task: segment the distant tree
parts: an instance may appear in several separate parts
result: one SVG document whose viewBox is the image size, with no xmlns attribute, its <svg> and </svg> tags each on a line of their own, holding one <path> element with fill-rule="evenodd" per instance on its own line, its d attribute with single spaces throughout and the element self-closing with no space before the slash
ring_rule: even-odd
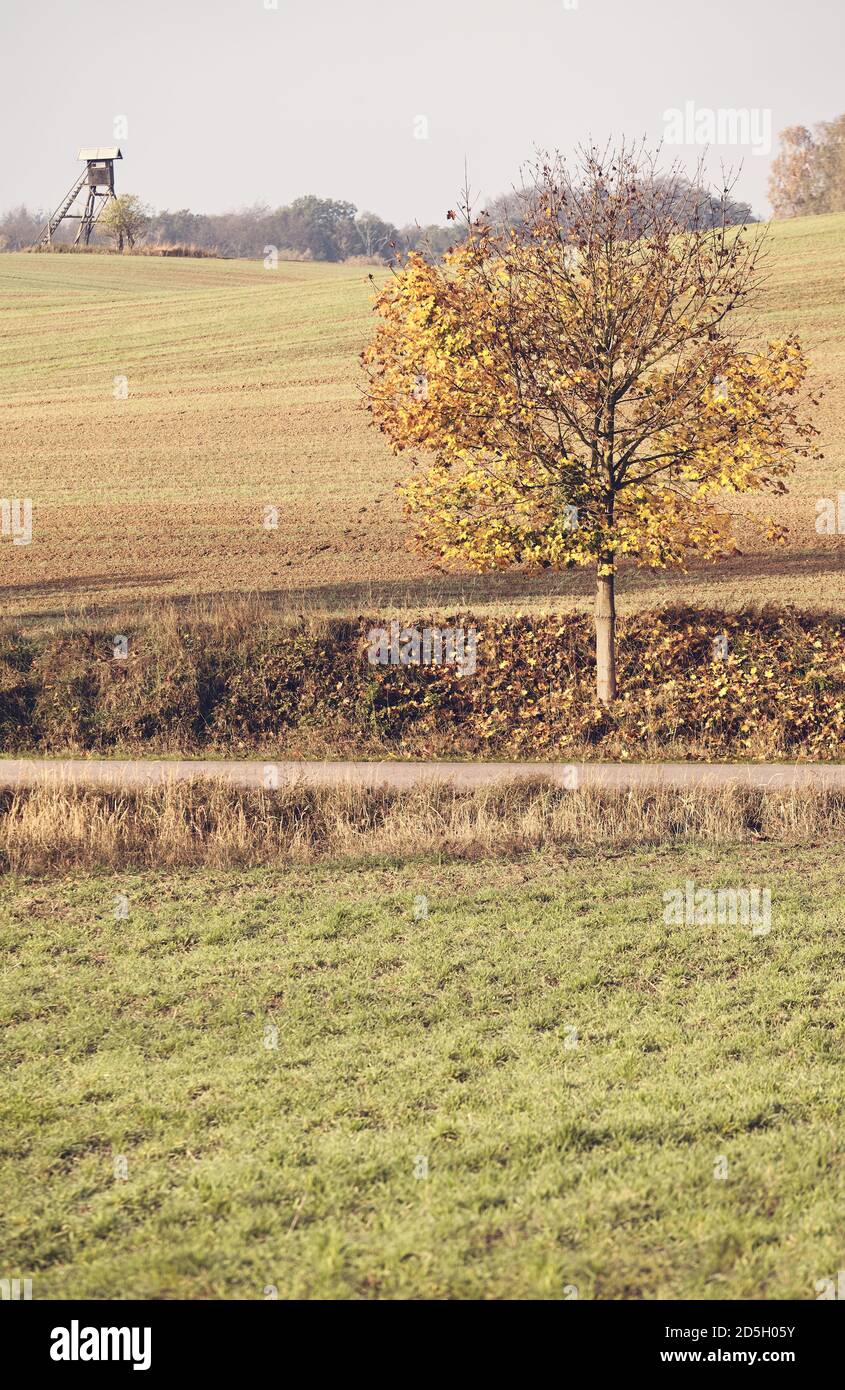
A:
<svg viewBox="0 0 845 1390">
<path fill-rule="evenodd" d="M 769 179 L 769 196 L 775 218 L 788 218 L 816 211 L 819 198 L 818 148 L 809 128 L 795 125 L 780 132 L 781 149 L 772 163 Z"/>
<path fill-rule="evenodd" d="M 403 227 L 400 232 L 400 245 L 405 252 L 419 251 L 436 259 L 441 259 L 446 253 L 463 239 L 463 230 L 453 222 L 444 226 L 433 224 L 423 226 L 411 225 Z"/>
<path fill-rule="evenodd" d="M 715 191 L 689 178 L 683 174 L 668 177 L 656 176 L 652 182 L 674 202 L 675 212 L 680 224 L 689 229 L 713 228 L 721 225 L 730 226 L 742 226 L 756 221 L 750 203 L 733 198 L 728 190 Z"/>
<path fill-rule="evenodd" d="M 829 122 L 819 122 L 810 130 L 802 126 L 791 126 L 780 133 L 781 149 L 772 164 L 769 182 L 769 195 L 775 218 L 782 218 L 845 211 L 845 114 Z"/>
<path fill-rule="evenodd" d="M 142 239 L 148 230 L 150 221 L 150 212 L 136 195 L 127 193 L 111 199 L 103 211 L 98 224 L 115 243 L 119 252 L 123 252 L 125 247 L 132 249 L 138 241 Z"/>
<path fill-rule="evenodd" d="M 391 243 L 395 246 L 399 240 L 399 234 L 396 227 L 370 212 L 362 212 L 355 218 L 354 225 L 360 244 L 360 252 L 366 256 L 380 256 L 385 259 L 389 259 Z"/>
<path fill-rule="evenodd" d="M 271 243 L 278 246 L 279 242 L 271 227 L 272 215 L 267 204 L 255 204 L 246 208 L 210 216 L 206 220 L 209 225 L 208 239 L 223 255 L 235 257 L 263 256 L 265 244 Z"/>
<path fill-rule="evenodd" d="M 338 261 L 360 249 L 354 226 L 356 206 L 343 200 L 322 199 L 313 195 L 304 195 L 276 214 L 282 225 L 282 239 L 279 244 L 301 252 L 307 251 L 317 260 Z"/>
<path fill-rule="evenodd" d="M 488 201 L 485 210 L 492 226 L 500 228 L 507 227 L 517 227 L 523 224 L 530 213 L 530 202 L 532 194 L 530 189 L 523 188 L 511 190 Z"/>
<path fill-rule="evenodd" d="M 845 212 L 845 114 L 831 121 L 819 123 L 816 127 L 817 156 L 816 160 L 820 190 L 820 212 Z"/>
<path fill-rule="evenodd" d="M 749 203 L 735 199 L 723 191 L 717 194 L 701 184 L 696 184 L 681 172 L 677 172 L 670 178 L 658 174 L 648 175 L 644 174 L 656 188 L 660 187 L 664 196 L 672 199 L 677 217 L 690 227 L 701 227 L 725 225 L 744 225 L 755 220 Z M 531 218 L 533 201 L 536 197 L 536 189 L 521 186 L 486 203 L 485 213 L 492 226 L 500 229 L 521 227 Z M 559 215 L 564 226 L 566 222 L 567 211 L 560 208 Z"/>
<path fill-rule="evenodd" d="M 210 218 L 202 214 L 196 214 L 187 209 L 172 212 L 165 210 L 154 215 L 150 221 L 148 237 L 157 243 L 195 245 L 210 249 L 215 244 Z"/>
<path fill-rule="evenodd" d="M 14 251 L 28 248 L 36 241 L 46 221 L 47 215 L 36 211 L 30 211 L 25 205 L 21 205 L 8 211 L 0 219 L 0 233 L 5 239 L 5 250 Z"/>
</svg>

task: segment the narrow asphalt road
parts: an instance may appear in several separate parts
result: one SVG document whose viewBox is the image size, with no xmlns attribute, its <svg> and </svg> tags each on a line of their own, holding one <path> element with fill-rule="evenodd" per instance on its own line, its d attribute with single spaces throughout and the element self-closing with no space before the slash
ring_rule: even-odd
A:
<svg viewBox="0 0 845 1390">
<path fill-rule="evenodd" d="M 543 780 L 568 789 L 595 787 L 624 790 L 636 788 L 719 788 L 730 784 L 777 790 L 809 788 L 845 791 L 845 764 L 772 764 L 491 762 L 430 762 L 166 760 L 0 759 L 0 789 L 64 785 L 136 788 L 208 778 L 240 788 L 270 788 L 296 785 L 408 788 L 420 784 L 449 783 L 458 788 L 469 789 L 517 779 Z"/>
</svg>

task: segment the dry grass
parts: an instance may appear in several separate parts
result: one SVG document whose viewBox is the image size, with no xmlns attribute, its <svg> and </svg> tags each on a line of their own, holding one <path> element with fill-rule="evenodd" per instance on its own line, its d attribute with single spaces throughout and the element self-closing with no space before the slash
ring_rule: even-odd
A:
<svg viewBox="0 0 845 1390">
<path fill-rule="evenodd" d="M 467 793 L 441 785 L 404 792 L 298 788 L 250 794 L 199 781 L 136 792 L 55 787 L 8 793 L 0 800 L 0 859 L 11 872 L 40 873 L 62 868 L 211 866 L 215 867 L 305 864 L 319 860 L 393 859 L 436 855 L 459 859 L 526 854 L 546 849 L 616 848 L 663 843 L 733 844 L 763 840 L 804 845 L 845 831 L 845 796 L 834 793 L 780 793 L 745 790 L 628 792 L 566 791 L 543 784 L 513 783 Z"/>
<path fill-rule="evenodd" d="M 55 242 L 49 247 L 28 247 L 26 253 L 44 255 L 63 254 L 82 255 L 141 256 L 164 257 L 170 256 L 209 259 L 219 258 L 220 254 L 217 250 L 200 247 L 194 244 L 178 243 L 159 243 L 141 244 L 119 251 L 116 246 L 103 243 L 89 245 Z"/>
</svg>

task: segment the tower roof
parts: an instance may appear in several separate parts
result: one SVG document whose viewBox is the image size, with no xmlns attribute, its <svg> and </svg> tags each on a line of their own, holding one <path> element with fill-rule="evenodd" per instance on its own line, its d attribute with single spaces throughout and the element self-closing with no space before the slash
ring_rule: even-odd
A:
<svg viewBox="0 0 845 1390">
<path fill-rule="evenodd" d="M 122 154 L 119 147 L 114 146 L 112 147 L 83 147 L 79 149 L 77 159 L 81 161 L 106 160 L 122 159 Z"/>
</svg>

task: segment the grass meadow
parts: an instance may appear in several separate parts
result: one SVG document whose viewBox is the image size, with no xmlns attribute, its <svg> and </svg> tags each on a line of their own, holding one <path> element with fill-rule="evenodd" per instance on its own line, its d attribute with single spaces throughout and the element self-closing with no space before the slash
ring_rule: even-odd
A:
<svg viewBox="0 0 845 1390">
<path fill-rule="evenodd" d="M 394 484 L 409 468 L 366 423 L 357 355 L 369 333 L 372 288 L 365 267 L 281 262 L 274 272 L 260 262 L 22 254 L 0 256 L 0 471 L 5 495 L 33 498 L 35 535 L 30 546 L 3 545 L 0 579 L 3 613 L 10 617 L 61 618 L 67 611 L 116 609 L 166 598 L 257 592 L 281 610 L 337 613 L 442 611 L 470 605 L 475 611 L 546 611 L 591 601 L 593 576 L 586 570 L 542 576 L 442 574 L 411 552 Z M 827 391 L 818 419 L 825 461 L 793 477 L 789 497 L 771 500 L 770 512 L 791 527 L 788 545 L 776 550 L 741 530 L 741 553 L 715 565 L 694 565 L 689 574 L 622 573 L 619 609 L 651 608 L 666 601 L 730 609 L 770 602 L 843 610 L 843 537 L 816 534 L 816 499 L 837 496 L 845 459 L 845 215 L 772 224 L 767 280 L 754 330 L 773 336 L 798 328 L 813 357 L 817 384 Z M 265 507 L 277 507 L 277 527 L 264 529 Z M 115 399 L 116 378 L 126 378 L 127 399 Z"/>
<path fill-rule="evenodd" d="M 816 1282 L 842 1267 L 841 1213 L 845 1194 L 841 865 L 836 844 L 754 842 L 671 843 L 597 849 L 586 844 L 472 861 L 429 852 L 259 867 L 94 868 L 87 872 L 6 875 L 2 885 L 0 1002 L 10 1074 L 0 1096 L 3 1270 L 33 1278 L 33 1298 L 283 1298 L 814 1299 Z M 666 926 L 662 893 L 690 881 L 716 887 L 755 884 L 772 889 L 771 932 L 755 937 L 746 924 Z"/>
</svg>

